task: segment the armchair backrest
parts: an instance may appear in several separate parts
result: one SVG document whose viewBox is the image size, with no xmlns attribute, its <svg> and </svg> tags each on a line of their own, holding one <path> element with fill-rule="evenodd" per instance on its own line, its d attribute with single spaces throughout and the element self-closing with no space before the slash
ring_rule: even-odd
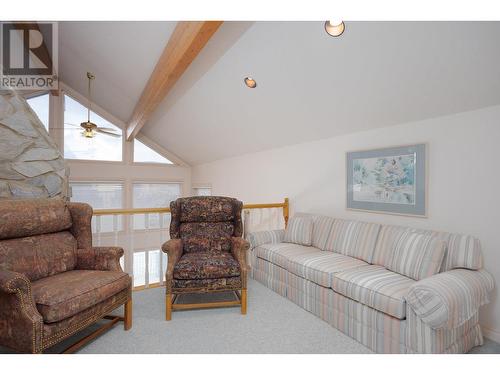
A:
<svg viewBox="0 0 500 375">
<path fill-rule="evenodd" d="M 22 273 L 32 281 L 74 269 L 77 262 L 77 248 L 91 247 L 91 228 L 92 208 L 86 204 L 78 203 L 68 203 L 60 199 L 22 199 L 18 200 L 0 200 L 0 269 Z"/>
<path fill-rule="evenodd" d="M 170 236 L 173 239 L 181 239 L 183 244 L 183 251 L 186 253 L 203 252 L 227 252 L 231 251 L 231 237 L 241 237 L 243 233 L 243 228 L 241 216 L 242 202 L 234 198 L 211 196 L 205 196 L 201 197 L 196 197 L 180 198 L 170 203 L 171 213 Z"/>
</svg>

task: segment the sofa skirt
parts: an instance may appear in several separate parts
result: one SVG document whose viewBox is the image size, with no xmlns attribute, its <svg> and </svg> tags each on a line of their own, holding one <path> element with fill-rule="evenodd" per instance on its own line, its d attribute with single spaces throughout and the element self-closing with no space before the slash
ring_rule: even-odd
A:
<svg viewBox="0 0 500 375">
<path fill-rule="evenodd" d="M 452 330 L 444 329 L 435 330 L 424 324 L 412 310 L 407 309 L 407 319 L 398 319 L 339 294 L 329 288 L 324 287 L 289 272 L 285 269 L 263 259 L 253 257 L 251 274 L 254 279 L 330 324 L 335 328 L 377 353 L 465 353 L 475 346 L 482 345 L 483 340 L 477 314 L 461 326 Z"/>
</svg>

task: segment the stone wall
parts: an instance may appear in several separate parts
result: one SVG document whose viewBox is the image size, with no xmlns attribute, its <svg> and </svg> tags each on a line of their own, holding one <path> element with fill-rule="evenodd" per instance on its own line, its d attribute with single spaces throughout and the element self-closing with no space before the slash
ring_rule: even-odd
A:
<svg viewBox="0 0 500 375">
<path fill-rule="evenodd" d="M 4 92 L 0 96 L 0 199 L 30 198 L 41 197 L 59 197 L 67 199 L 69 195 L 68 180 L 69 170 L 64 159 L 53 140 L 49 136 L 44 126 L 23 97 L 14 92 Z"/>
</svg>

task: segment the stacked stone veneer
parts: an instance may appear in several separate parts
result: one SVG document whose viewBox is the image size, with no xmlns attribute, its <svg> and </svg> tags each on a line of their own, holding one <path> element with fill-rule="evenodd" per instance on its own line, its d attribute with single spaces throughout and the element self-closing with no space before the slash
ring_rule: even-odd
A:
<svg viewBox="0 0 500 375">
<path fill-rule="evenodd" d="M 30 198 L 43 197 L 55 197 L 68 198 L 68 179 L 69 171 L 62 155 L 37 116 L 31 109 L 26 100 L 14 92 L 3 92 L 0 96 L 0 199 Z"/>
</svg>

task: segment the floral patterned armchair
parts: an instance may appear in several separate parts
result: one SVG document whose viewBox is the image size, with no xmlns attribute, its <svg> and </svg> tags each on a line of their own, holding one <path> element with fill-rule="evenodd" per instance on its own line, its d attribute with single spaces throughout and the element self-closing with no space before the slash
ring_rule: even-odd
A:
<svg viewBox="0 0 500 375">
<path fill-rule="evenodd" d="M 180 310 L 192 308 L 223 307 L 241 305 L 241 313 L 246 315 L 247 301 L 247 275 L 246 252 L 249 248 L 249 243 L 242 238 L 243 228 L 241 217 L 242 203 L 234 198 L 209 196 L 201 197 L 180 198 L 170 204 L 171 210 L 170 239 L 162 247 L 163 252 L 168 253 L 168 263 L 166 275 L 166 320 L 170 320 L 172 310 Z M 237 297 L 235 301 L 214 302 L 195 304 L 178 304 L 175 300 L 180 294 L 224 292 L 222 291 L 233 291 Z"/>
<path fill-rule="evenodd" d="M 58 199 L 21 199 L 17 200 L 0 200 L 0 344 L 18 352 L 39 353 L 100 320 L 105 317 L 112 320 L 96 332 L 85 337 L 65 350 L 66 353 L 73 352 L 97 334 L 103 332 L 119 321 L 124 321 L 125 331 L 132 327 L 131 277 L 123 272 L 119 262 L 124 250 L 118 247 L 93 247 L 91 229 L 92 209 L 88 204 L 68 202 Z M 124 304 L 124 317 L 109 316 L 110 312 Z"/>
</svg>

